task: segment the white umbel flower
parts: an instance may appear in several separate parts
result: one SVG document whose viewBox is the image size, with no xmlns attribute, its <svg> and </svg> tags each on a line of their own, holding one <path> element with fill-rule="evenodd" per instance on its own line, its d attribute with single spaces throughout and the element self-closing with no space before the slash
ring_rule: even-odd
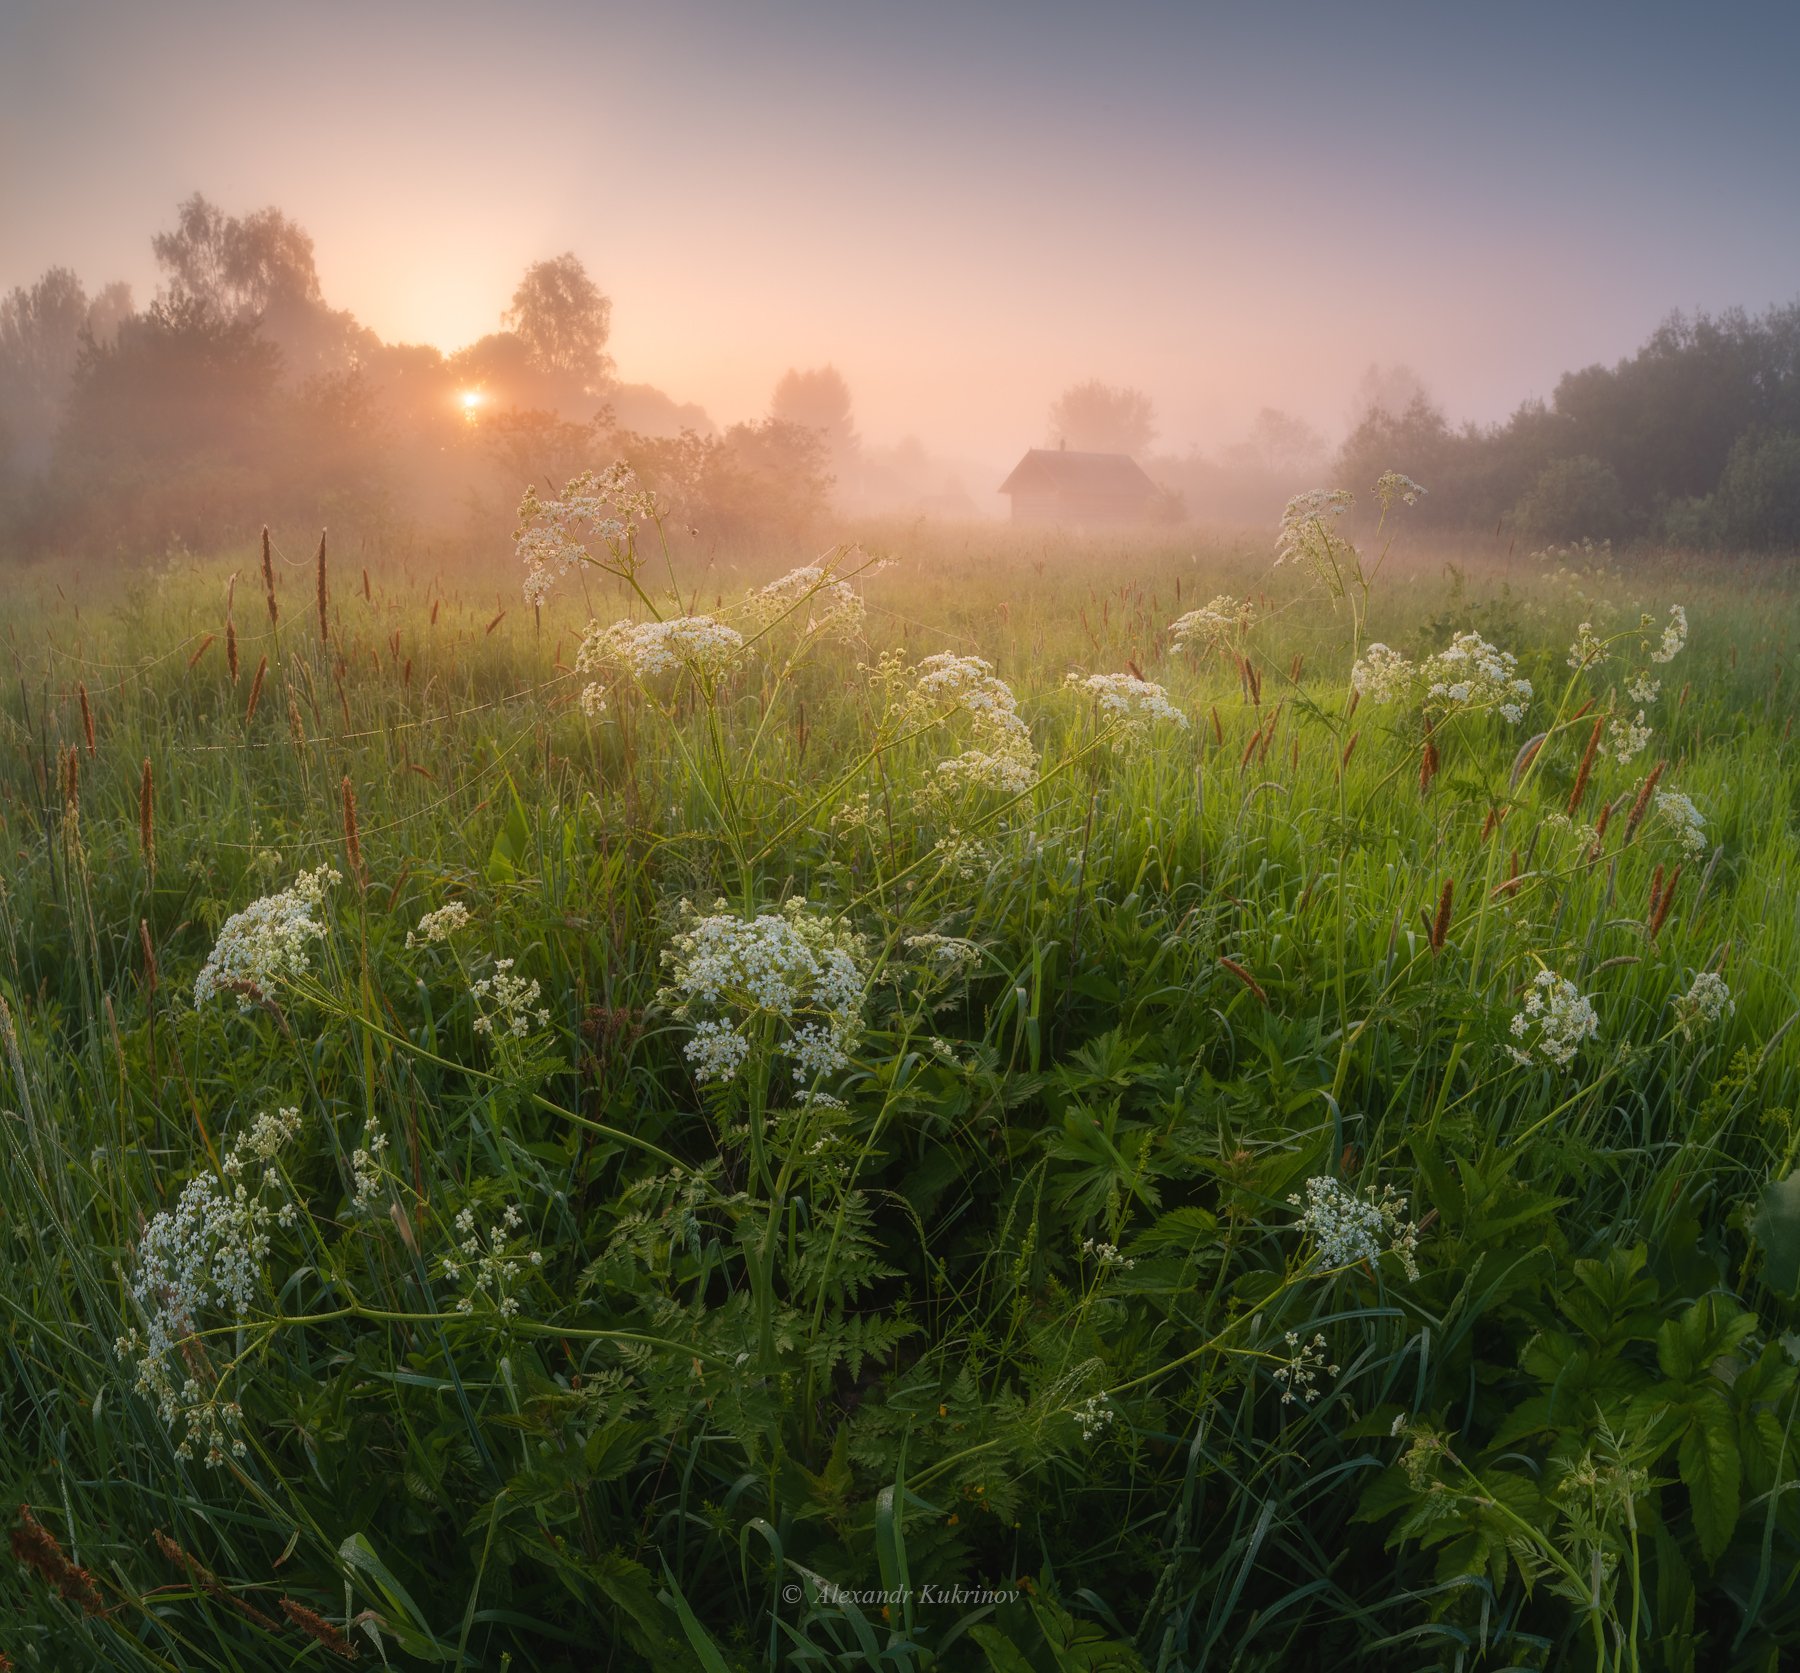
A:
<svg viewBox="0 0 1800 1673">
<path fill-rule="evenodd" d="M 219 993 L 235 994 L 240 1012 L 248 1012 L 284 982 L 308 973 L 312 944 L 324 938 L 324 928 L 312 915 L 321 906 L 326 888 L 341 881 L 341 875 L 326 865 L 300 875 L 286 890 L 259 899 L 224 922 L 213 950 L 194 983 L 194 1003 L 197 1009 Z"/>
</svg>

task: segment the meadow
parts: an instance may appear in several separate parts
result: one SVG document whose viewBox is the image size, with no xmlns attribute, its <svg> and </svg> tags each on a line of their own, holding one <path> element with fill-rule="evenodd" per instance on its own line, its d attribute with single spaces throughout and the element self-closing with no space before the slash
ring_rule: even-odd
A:
<svg viewBox="0 0 1800 1673">
<path fill-rule="evenodd" d="M 670 552 L 634 485 L 615 474 L 525 504 L 520 554 L 395 559 L 283 529 L 269 547 L 102 573 L 36 567 L 7 576 L 0 716 L 0 1461 L 13 1560 L 0 1566 L 0 1665 L 42 1669 L 743 1669 L 1779 1668 L 1799 1635 L 1800 773 L 1791 672 L 1800 587 L 1778 559 L 1443 547 L 1407 530 L 1409 484 L 1296 503 L 1279 536 L 1086 537 L 893 525 L 817 554 Z"/>
</svg>

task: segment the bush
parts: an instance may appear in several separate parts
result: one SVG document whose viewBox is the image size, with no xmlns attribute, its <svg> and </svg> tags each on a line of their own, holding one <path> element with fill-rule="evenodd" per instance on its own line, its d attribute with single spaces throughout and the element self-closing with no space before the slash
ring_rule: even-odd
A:
<svg viewBox="0 0 1800 1673">
<path fill-rule="evenodd" d="M 1731 545 L 1759 549 L 1800 547 L 1800 436 L 1788 431 L 1747 433 L 1732 446 L 1716 496 L 1722 532 Z"/>
<path fill-rule="evenodd" d="M 1626 515 L 1623 495 L 1616 473 L 1602 461 L 1587 454 L 1553 460 L 1540 472 L 1531 488 L 1518 502 L 1512 514 L 1520 534 L 1532 541 L 1564 541 L 1583 538 L 1614 539 L 1625 533 Z"/>
</svg>

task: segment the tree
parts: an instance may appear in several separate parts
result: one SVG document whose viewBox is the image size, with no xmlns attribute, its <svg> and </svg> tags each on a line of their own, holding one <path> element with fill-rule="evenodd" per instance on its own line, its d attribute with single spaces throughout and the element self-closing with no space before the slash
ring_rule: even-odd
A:
<svg viewBox="0 0 1800 1673">
<path fill-rule="evenodd" d="M 852 415 L 852 396 L 846 381 L 833 365 L 810 370 L 789 369 L 776 384 L 769 412 L 773 419 L 819 432 L 830 455 L 836 458 L 854 451 L 858 443 Z"/>
<path fill-rule="evenodd" d="M 503 315 L 503 323 L 522 340 L 535 369 L 579 381 L 584 390 L 593 388 L 609 377 L 614 364 L 604 350 L 610 334 L 611 303 L 572 252 L 529 266 L 514 295 L 511 308 Z"/>
<path fill-rule="evenodd" d="M 1147 395 L 1133 388 L 1110 386 L 1099 380 L 1093 380 L 1067 388 L 1048 411 L 1051 440 L 1079 450 L 1122 453 L 1134 456 L 1146 450 L 1156 434 L 1153 403 Z"/>
<path fill-rule="evenodd" d="M 152 238 L 154 255 L 167 274 L 166 290 L 171 300 L 193 299 L 225 320 L 262 315 L 279 304 L 320 304 L 322 300 L 310 235 L 275 208 L 268 207 L 241 218 L 229 216 L 197 192 L 178 206 L 176 228 Z"/>
<path fill-rule="evenodd" d="M 1348 428 L 1354 430 L 1373 414 L 1383 412 L 1398 418 L 1417 404 L 1435 405 L 1423 381 L 1412 368 L 1403 364 L 1383 365 L 1372 363 L 1365 368 L 1350 403 Z"/>
<path fill-rule="evenodd" d="M 16 286 L 0 303 L 0 406 L 20 465 L 35 469 L 47 460 L 51 440 L 65 408 L 84 330 L 89 326 L 90 305 L 77 275 L 67 268 L 51 268 L 28 289 Z"/>
<path fill-rule="evenodd" d="M 1780 431 L 1745 433 L 1730 450 L 1716 496 L 1720 526 L 1729 545 L 1753 549 L 1800 549 L 1800 434 Z"/>
<path fill-rule="evenodd" d="M 1626 507 L 1619 480 L 1610 466 L 1588 454 L 1550 461 L 1541 472 L 1529 492 L 1521 499 L 1514 513 L 1520 534 L 1531 541 L 1614 539 L 1626 531 Z"/>
<path fill-rule="evenodd" d="M 1325 465 L 1327 450 L 1323 436 L 1306 421 L 1279 409 L 1262 407 L 1244 440 L 1225 451 L 1224 460 L 1229 467 L 1244 472 L 1294 478 L 1316 475 Z"/>
</svg>

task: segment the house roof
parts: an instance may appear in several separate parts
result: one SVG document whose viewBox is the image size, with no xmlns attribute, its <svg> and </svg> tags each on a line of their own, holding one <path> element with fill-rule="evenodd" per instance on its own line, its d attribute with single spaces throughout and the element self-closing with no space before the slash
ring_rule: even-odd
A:
<svg viewBox="0 0 1800 1673">
<path fill-rule="evenodd" d="M 1000 487 L 997 492 L 1046 491 L 1089 497 L 1148 498 L 1160 490 L 1129 454 L 1036 448 L 1030 449 Z"/>
</svg>

